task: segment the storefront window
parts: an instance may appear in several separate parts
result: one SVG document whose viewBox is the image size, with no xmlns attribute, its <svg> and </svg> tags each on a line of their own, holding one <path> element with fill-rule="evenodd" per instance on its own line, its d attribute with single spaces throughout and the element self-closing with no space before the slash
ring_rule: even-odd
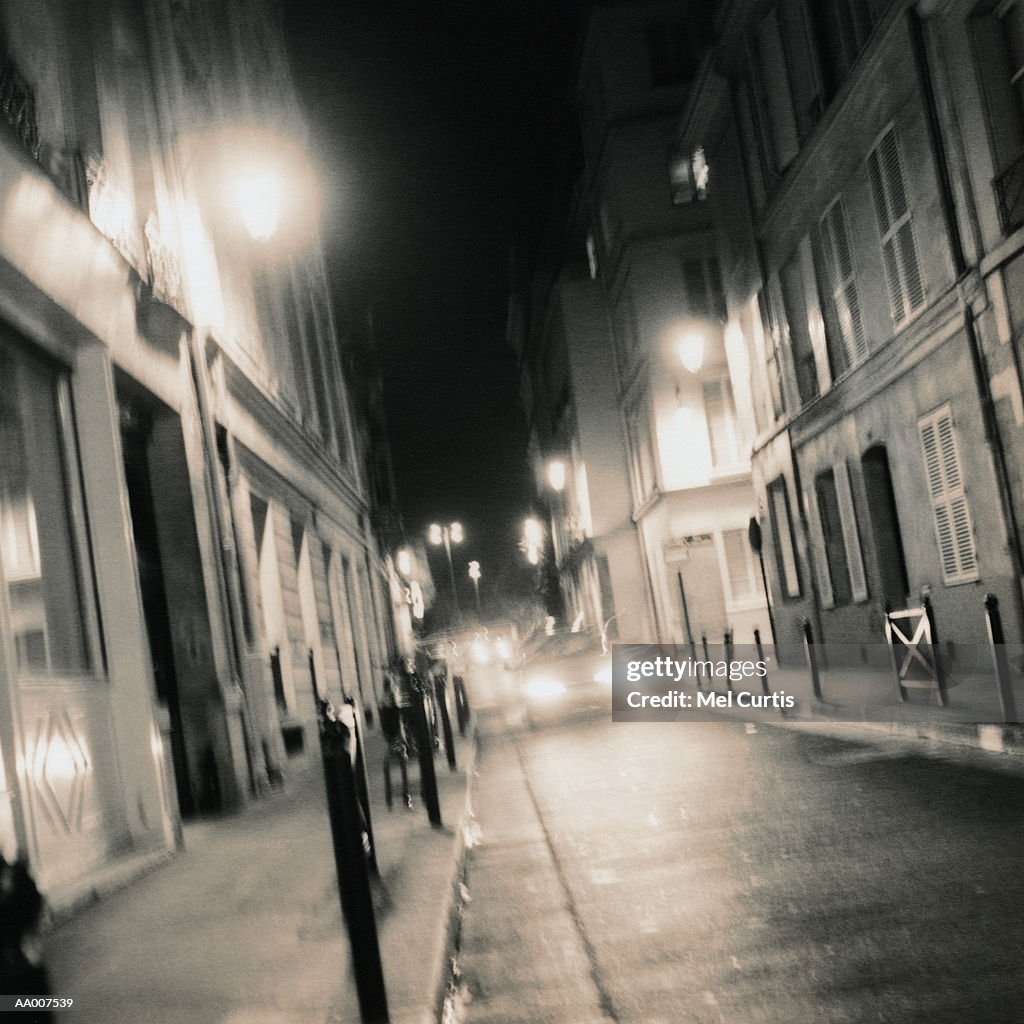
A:
<svg viewBox="0 0 1024 1024">
<path fill-rule="evenodd" d="M 81 575 L 69 487 L 67 434 L 62 399 L 63 380 L 57 372 L 13 350 L 0 347 L 0 572 L 8 593 L 17 662 L 20 674 L 81 673 L 92 668 L 83 610 Z"/>
</svg>

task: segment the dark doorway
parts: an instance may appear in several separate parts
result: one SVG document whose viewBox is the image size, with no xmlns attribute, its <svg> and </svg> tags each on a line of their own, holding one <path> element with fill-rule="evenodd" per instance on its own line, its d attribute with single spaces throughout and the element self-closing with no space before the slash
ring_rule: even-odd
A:
<svg viewBox="0 0 1024 1024">
<path fill-rule="evenodd" d="M 901 608 L 906 604 L 909 585 L 896 503 L 885 445 L 879 444 L 871 447 L 863 455 L 861 461 L 878 573 L 884 602 L 894 608 Z"/>
<path fill-rule="evenodd" d="M 141 405 L 131 402 L 121 402 L 120 419 L 125 478 L 129 501 L 141 596 L 158 700 L 169 711 L 171 730 L 171 749 L 179 808 L 183 816 L 194 815 L 196 807 L 190 785 L 177 675 L 175 668 L 172 633 L 156 521 L 156 511 L 151 482 L 149 450 L 153 426 L 152 414 Z"/>
</svg>

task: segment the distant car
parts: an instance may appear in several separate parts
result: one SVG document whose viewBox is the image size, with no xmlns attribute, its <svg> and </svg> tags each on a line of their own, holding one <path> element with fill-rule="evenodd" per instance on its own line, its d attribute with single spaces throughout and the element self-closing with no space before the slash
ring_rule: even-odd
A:
<svg viewBox="0 0 1024 1024">
<path fill-rule="evenodd" d="M 562 631 L 540 636 L 525 644 L 518 691 L 525 721 L 532 726 L 611 712 L 611 651 L 602 649 L 600 637 L 594 632 L 581 630 L 577 632 Z"/>
</svg>

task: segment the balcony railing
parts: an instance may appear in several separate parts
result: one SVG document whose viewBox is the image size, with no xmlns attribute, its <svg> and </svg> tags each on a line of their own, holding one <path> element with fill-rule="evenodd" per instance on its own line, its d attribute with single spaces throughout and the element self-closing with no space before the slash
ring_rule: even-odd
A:
<svg viewBox="0 0 1024 1024">
<path fill-rule="evenodd" d="M 0 114 L 15 132 L 22 144 L 34 159 L 38 160 L 40 155 L 40 145 L 34 93 L 24 78 L 9 58 L 0 58 Z"/>
<path fill-rule="evenodd" d="M 1009 233 L 1024 224 L 1024 151 L 1004 171 L 995 178 L 993 184 L 996 196 L 1001 224 L 1004 232 Z"/>
</svg>

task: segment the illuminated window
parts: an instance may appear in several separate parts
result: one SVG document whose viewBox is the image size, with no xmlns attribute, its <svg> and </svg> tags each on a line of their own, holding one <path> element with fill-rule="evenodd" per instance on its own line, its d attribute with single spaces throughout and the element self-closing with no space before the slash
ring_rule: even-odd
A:
<svg viewBox="0 0 1024 1024">
<path fill-rule="evenodd" d="M 683 205 L 695 201 L 701 201 L 707 199 L 710 172 L 703 147 L 699 147 L 692 155 L 674 154 L 670 157 L 669 172 L 671 197 L 673 205 Z"/>
</svg>

